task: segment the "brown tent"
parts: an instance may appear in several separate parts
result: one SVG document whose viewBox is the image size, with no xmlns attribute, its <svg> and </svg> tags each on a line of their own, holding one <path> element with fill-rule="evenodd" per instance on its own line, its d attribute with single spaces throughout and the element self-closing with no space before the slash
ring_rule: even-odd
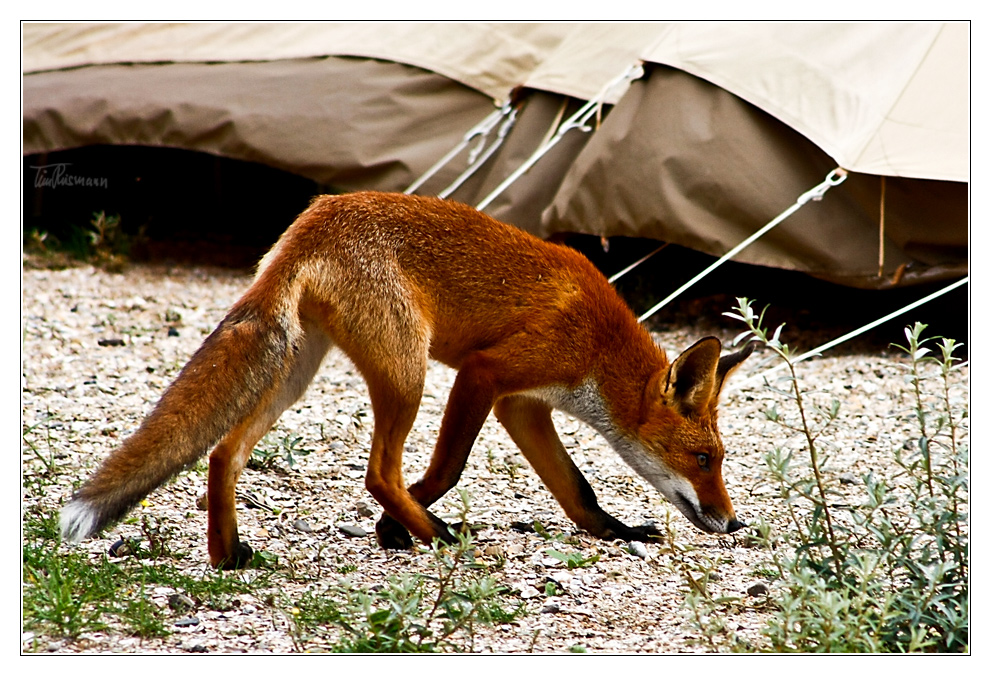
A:
<svg viewBox="0 0 991 676">
<path fill-rule="evenodd" d="M 460 141 L 465 133 L 500 105 L 518 113 L 514 123 L 477 137 L 418 192 L 441 192 L 464 168 L 469 150 L 509 130 L 499 149 L 451 196 L 473 204 L 486 200 L 488 212 L 543 236 L 563 232 L 650 237 L 720 256 L 769 221 L 838 166 L 850 171 L 850 178 L 818 203 L 811 203 L 735 257 L 740 261 L 793 269 L 853 286 L 877 287 L 959 277 L 967 273 L 969 137 L 969 27 L 965 24 L 402 24 L 234 24 L 23 25 L 24 154 L 102 144 L 178 147 L 271 165 L 339 189 L 403 190 Z M 589 118 L 555 137 L 556 125 L 591 100 Z M 502 183 L 541 147 L 547 153 L 507 188 Z"/>
</svg>

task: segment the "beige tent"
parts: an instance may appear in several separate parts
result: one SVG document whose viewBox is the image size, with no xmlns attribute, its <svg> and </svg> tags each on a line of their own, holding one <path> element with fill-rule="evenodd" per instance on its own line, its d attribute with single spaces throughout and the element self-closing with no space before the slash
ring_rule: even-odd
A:
<svg viewBox="0 0 991 676">
<path fill-rule="evenodd" d="M 726 89 L 806 136 L 844 168 L 858 173 L 966 182 L 969 178 L 969 26 L 963 23 L 774 24 L 743 25 L 701 24 L 674 24 L 643 53 L 646 60 L 677 68 Z"/>
<path fill-rule="evenodd" d="M 737 256 L 737 260 L 798 270 L 847 284 L 869 288 L 966 275 L 969 88 L 969 26 L 965 24 L 409 24 L 24 25 L 24 153 L 32 154 L 99 143 L 177 147 L 268 164 L 340 189 L 402 190 L 454 146 L 471 127 L 509 100 L 518 117 L 498 151 L 451 196 L 475 204 L 499 190 L 486 210 L 542 236 L 565 232 L 650 237 L 721 255 L 770 220 L 838 165 L 852 172 L 847 182 L 819 203 L 810 204 Z M 592 117 L 554 140 L 560 141 L 508 188 L 503 182 L 551 137 L 556 125 L 592 99 Z M 467 149 L 418 191 L 439 192 L 465 168 Z M 606 86 L 642 62 L 644 75 Z"/>
</svg>

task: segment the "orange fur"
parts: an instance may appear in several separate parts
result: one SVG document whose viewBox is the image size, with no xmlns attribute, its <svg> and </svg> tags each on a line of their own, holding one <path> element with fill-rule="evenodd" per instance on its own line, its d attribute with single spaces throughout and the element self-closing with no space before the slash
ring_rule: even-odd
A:
<svg viewBox="0 0 991 676">
<path fill-rule="evenodd" d="M 350 357 L 367 382 L 375 421 L 365 486 L 386 511 L 377 528 L 378 540 L 386 547 L 410 546 L 410 534 L 426 542 L 451 539 L 447 524 L 426 509 L 457 483 L 479 429 L 492 409 L 572 520 L 600 538 L 646 539 L 658 533 L 651 526 L 628 527 L 603 511 L 559 440 L 549 417 L 553 407 L 568 411 L 598 429 L 627 462 L 681 509 L 696 526 L 711 532 L 731 532 L 741 527 L 721 479 L 723 450 L 716 424 L 716 403 L 724 379 L 750 352 L 720 358 L 719 340 L 704 338 L 671 363 L 601 274 L 579 252 L 538 239 L 465 206 L 438 199 L 369 192 L 316 198 L 261 261 L 254 283 L 181 372 L 139 429 L 109 456 L 63 511 L 63 535 L 77 541 L 119 518 L 142 497 L 217 444 L 210 457 L 208 546 L 212 564 L 227 567 L 246 566 L 253 552 L 238 538 L 233 489 L 254 445 L 289 405 L 302 395 L 328 349 L 336 345 Z M 402 474 L 402 448 L 420 404 L 428 357 L 458 369 L 431 461 L 423 477 L 408 488 Z"/>
</svg>

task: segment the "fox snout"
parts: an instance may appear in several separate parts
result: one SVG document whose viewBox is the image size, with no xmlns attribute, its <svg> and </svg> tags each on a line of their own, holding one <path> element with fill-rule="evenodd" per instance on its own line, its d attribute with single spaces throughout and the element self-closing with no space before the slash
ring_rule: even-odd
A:
<svg viewBox="0 0 991 676">
<path fill-rule="evenodd" d="M 733 517 L 728 523 L 726 532 L 727 534 L 732 533 L 745 528 L 747 524 Z"/>
<path fill-rule="evenodd" d="M 732 512 L 727 516 L 722 510 L 708 508 L 701 506 L 696 498 L 681 491 L 677 491 L 672 502 L 695 526 L 706 533 L 719 534 L 729 534 L 740 530 L 745 527 L 746 523 L 739 520 Z"/>
</svg>

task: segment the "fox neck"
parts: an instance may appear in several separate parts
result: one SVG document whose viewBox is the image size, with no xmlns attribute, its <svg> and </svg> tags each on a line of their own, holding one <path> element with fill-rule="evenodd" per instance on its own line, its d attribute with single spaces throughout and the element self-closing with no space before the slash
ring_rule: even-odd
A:
<svg viewBox="0 0 991 676">
<path fill-rule="evenodd" d="M 669 481 L 672 473 L 657 459 L 648 454 L 632 430 L 624 429 L 617 421 L 623 417 L 617 412 L 615 400 L 607 400 L 599 383 L 589 377 L 575 388 L 556 387 L 547 388 L 535 394 L 555 408 L 566 412 L 589 425 L 604 437 L 617 454 L 633 469 L 658 489 Z M 637 397 L 630 405 L 639 409 L 640 401 Z"/>
<path fill-rule="evenodd" d="M 547 388 L 536 394 L 555 408 L 566 412 L 589 425 L 607 439 L 612 446 L 624 443 L 625 436 L 614 421 L 613 412 L 609 409 L 597 383 L 591 379 L 587 379 L 574 388 L 558 387 Z"/>
</svg>

